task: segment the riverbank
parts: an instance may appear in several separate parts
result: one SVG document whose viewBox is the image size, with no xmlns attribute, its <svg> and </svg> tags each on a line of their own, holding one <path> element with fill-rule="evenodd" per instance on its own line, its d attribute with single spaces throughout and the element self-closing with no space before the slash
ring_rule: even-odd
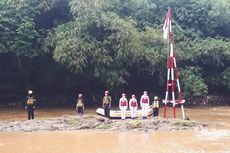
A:
<svg viewBox="0 0 230 153">
<path fill-rule="evenodd" d="M 180 119 L 166 119 L 161 117 L 151 118 L 144 120 L 140 119 L 130 120 L 132 119 L 122 120 L 113 120 L 103 117 L 95 115 L 91 115 L 75 116 L 67 115 L 67 116 L 52 118 L 43 118 L 34 120 L 20 121 L 4 121 L 0 122 L 0 132 L 20 132 L 49 131 L 70 131 L 90 129 L 100 130 L 107 131 L 151 131 L 157 130 L 158 131 L 164 131 L 183 130 L 187 130 L 196 129 L 200 130 L 208 126 L 208 123 L 184 120 Z"/>
</svg>

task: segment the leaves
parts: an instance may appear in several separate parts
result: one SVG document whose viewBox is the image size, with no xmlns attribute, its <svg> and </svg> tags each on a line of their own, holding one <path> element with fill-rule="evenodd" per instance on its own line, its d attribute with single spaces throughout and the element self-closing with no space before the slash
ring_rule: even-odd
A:
<svg viewBox="0 0 230 153">
<path fill-rule="evenodd" d="M 168 6 L 171 6 L 173 13 L 173 21 L 172 19 L 174 48 L 177 60 L 177 64 L 182 75 L 182 88 L 186 96 L 199 96 L 203 94 L 207 94 L 208 90 L 217 90 L 217 88 L 226 87 L 229 89 L 229 81 L 228 76 L 230 56 L 230 10 L 230 5 L 228 0 L 222 0 L 221 2 L 217 0 L 169 0 L 165 1 L 159 0 L 77 0 L 2 0 L 0 3 L 0 52 L 14 53 L 17 57 L 24 56 L 31 58 L 40 55 L 50 55 L 55 62 L 65 67 L 67 71 L 71 72 L 80 77 L 75 80 L 70 80 L 67 82 L 73 82 L 83 76 L 92 82 L 98 82 L 107 88 L 116 90 L 125 88 L 135 81 L 139 85 L 140 80 L 147 84 L 153 84 L 156 89 L 164 90 L 166 79 L 166 66 L 168 48 L 167 43 L 162 38 L 162 28 Z M 49 73 L 52 78 L 54 80 L 53 75 Z"/>
</svg>

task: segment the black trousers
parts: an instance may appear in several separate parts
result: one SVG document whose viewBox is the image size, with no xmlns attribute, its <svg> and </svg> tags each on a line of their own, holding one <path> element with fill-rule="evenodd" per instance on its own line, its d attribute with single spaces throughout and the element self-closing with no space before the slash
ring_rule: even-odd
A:
<svg viewBox="0 0 230 153">
<path fill-rule="evenodd" d="M 109 119 L 110 115 L 110 109 L 108 105 L 105 105 L 104 108 L 105 117 L 108 117 Z"/>
<path fill-rule="evenodd" d="M 153 113 L 153 117 L 158 116 L 159 112 L 159 108 L 154 108 Z"/>
<path fill-rule="evenodd" d="M 77 113 L 83 115 L 83 107 L 78 107 L 77 109 Z"/>
<path fill-rule="evenodd" d="M 34 119 L 34 108 L 33 107 L 29 107 L 27 108 L 28 120 L 33 119 Z"/>
</svg>

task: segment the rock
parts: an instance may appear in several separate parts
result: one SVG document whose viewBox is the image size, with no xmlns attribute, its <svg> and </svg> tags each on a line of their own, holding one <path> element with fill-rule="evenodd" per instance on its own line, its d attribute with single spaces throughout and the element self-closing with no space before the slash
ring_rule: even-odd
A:
<svg viewBox="0 0 230 153">
<path fill-rule="evenodd" d="M 150 118 L 145 120 L 138 119 L 134 120 L 126 119 L 128 120 L 113 120 L 100 116 L 93 115 L 73 116 L 65 115 L 67 116 L 52 118 L 41 119 L 22 121 L 16 121 L 0 122 L 0 131 L 22 131 L 26 132 L 39 131 L 68 131 L 84 129 L 98 129 L 110 131 L 141 131 L 145 132 L 153 130 L 164 130 L 162 131 L 177 130 L 200 129 L 211 124 L 196 122 L 189 121 L 177 119 L 165 119 L 161 117 L 154 118 Z"/>
<path fill-rule="evenodd" d="M 103 122 L 107 119 L 107 118 L 99 116 L 97 118 L 96 116 L 96 121 Z"/>
<path fill-rule="evenodd" d="M 59 129 L 59 126 L 55 125 L 51 125 L 53 126 L 50 126 L 50 130 L 53 131 L 55 131 Z"/>
<path fill-rule="evenodd" d="M 22 131 L 27 132 L 32 132 L 32 130 L 30 129 L 25 129 Z"/>
<path fill-rule="evenodd" d="M 79 129 L 89 129 L 90 128 L 88 124 L 87 123 L 80 126 L 79 125 Z"/>
<path fill-rule="evenodd" d="M 100 125 L 102 123 L 99 122 L 97 122 L 93 124 L 92 128 L 94 128 Z"/>
</svg>

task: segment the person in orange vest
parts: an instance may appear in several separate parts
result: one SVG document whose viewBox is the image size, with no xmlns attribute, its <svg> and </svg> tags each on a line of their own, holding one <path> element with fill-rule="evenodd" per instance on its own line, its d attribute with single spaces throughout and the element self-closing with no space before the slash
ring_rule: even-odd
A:
<svg viewBox="0 0 230 153">
<path fill-rule="evenodd" d="M 119 107 L 121 111 L 121 119 L 124 120 L 125 120 L 126 116 L 126 110 L 128 106 L 128 101 L 126 97 L 125 93 L 123 93 L 122 96 L 119 101 Z"/>
<path fill-rule="evenodd" d="M 36 101 L 33 95 L 33 91 L 31 89 L 30 91 L 29 89 L 28 94 L 26 98 L 27 100 L 26 101 L 25 108 L 27 109 L 28 119 L 28 120 L 33 119 L 34 119 L 34 115 L 35 105 L 35 101 Z"/>
<path fill-rule="evenodd" d="M 137 100 L 135 97 L 135 95 L 133 94 L 131 99 L 129 101 L 129 107 L 131 111 L 131 119 L 135 119 L 136 117 L 136 111 L 138 107 Z"/>
<path fill-rule="evenodd" d="M 159 112 L 160 103 L 157 96 L 156 97 L 155 95 L 154 100 L 152 104 L 153 110 L 153 117 L 158 116 Z"/>
<path fill-rule="evenodd" d="M 144 91 L 143 95 L 141 96 L 140 103 L 142 110 L 143 119 L 147 119 L 147 111 L 149 107 L 149 96 L 147 95 L 147 91 Z"/>
<path fill-rule="evenodd" d="M 102 107 L 104 108 L 104 112 L 105 116 L 109 118 L 110 116 L 110 115 L 111 102 L 112 102 L 111 96 L 109 96 L 109 91 L 105 91 L 105 96 L 103 98 L 103 103 Z"/>
<path fill-rule="evenodd" d="M 85 109 L 84 104 L 83 94 L 79 94 L 78 97 L 77 103 L 76 104 L 76 108 L 78 115 L 81 115 L 79 116 L 83 115 L 84 109 Z"/>
</svg>

